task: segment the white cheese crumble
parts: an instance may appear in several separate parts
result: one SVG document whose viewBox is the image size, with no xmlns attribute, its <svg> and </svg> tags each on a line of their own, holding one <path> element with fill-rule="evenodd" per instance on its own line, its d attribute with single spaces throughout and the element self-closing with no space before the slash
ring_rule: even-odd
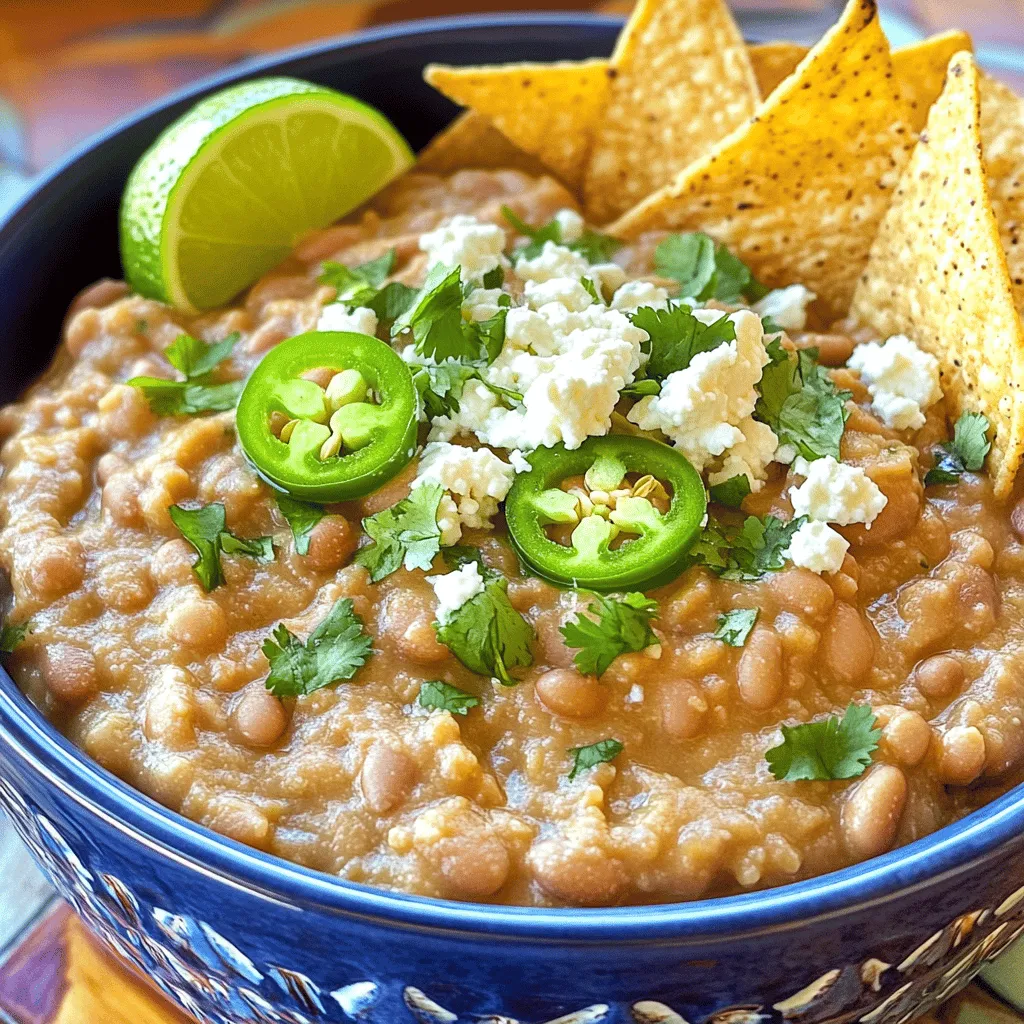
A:
<svg viewBox="0 0 1024 1024">
<path fill-rule="evenodd" d="M 774 459 L 778 448 L 778 438 L 768 425 L 747 416 L 736 426 L 742 435 L 742 440 L 730 447 L 722 460 L 720 468 L 709 474 L 708 485 L 715 486 L 739 475 L 746 476 L 752 493 L 760 491 L 767 476 L 767 468 Z"/>
<path fill-rule="evenodd" d="M 344 303 L 332 303 L 322 308 L 317 324 L 317 331 L 339 331 L 360 333 L 372 336 L 376 335 L 378 320 L 376 313 L 371 309 L 364 307 L 352 307 Z"/>
<path fill-rule="evenodd" d="M 433 442 L 427 444 L 422 454 L 414 487 L 430 482 L 441 484 L 447 493 L 442 499 L 438 512 L 438 523 L 442 531 L 441 542 L 445 547 L 454 544 L 461 539 L 463 527 L 490 529 L 499 503 L 507 494 L 516 475 L 514 468 L 487 448 L 474 449 L 445 442 Z"/>
<path fill-rule="evenodd" d="M 437 599 L 436 620 L 443 625 L 465 604 L 474 597 L 484 591 L 484 581 L 480 573 L 478 564 L 474 561 L 467 563 L 457 570 L 446 574 L 425 577 L 426 581 L 433 589 Z"/>
<path fill-rule="evenodd" d="M 581 238 L 585 230 L 585 223 L 583 217 L 576 211 L 570 208 L 564 208 L 556 212 L 554 219 L 559 226 L 562 243 L 572 244 Z"/>
<path fill-rule="evenodd" d="M 611 305 L 612 309 L 632 312 L 643 306 L 647 306 L 657 309 L 665 309 L 668 304 L 669 294 L 667 290 L 648 281 L 637 280 L 624 283 L 615 291 Z"/>
<path fill-rule="evenodd" d="M 824 522 L 816 521 L 807 521 L 796 530 L 791 539 L 788 556 L 794 565 L 804 567 L 816 573 L 836 572 L 841 569 L 849 544 L 846 539 Z"/>
<path fill-rule="evenodd" d="M 572 312 L 582 312 L 594 303 L 593 298 L 578 278 L 558 277 L 539 282 L 527 280 L 525 284 L 524 295 L 526 302 L 532 309 L 537 310 L 550 303 L 559 303 Z"/>
<path fill-rule="evenodd" d="M 803 285 L 795 284 L 769 292 L 752 307 L 759 316 L 771 316 L 778 325 L 785 330 L 799 331 L 806 327 L 807 307 L 817 296 Z"/>
<path fill-rule="evenodd" d="M 532 465 L 522 451 L 513 448 L 509 453 L 509 462 L 517 474 L 532 471 Z"/>
<path fill-rule="evenodd" d="M 864 522 L 868 527 L 887 504 L 887 498 L 863 469 L 839 462 L 831 455 L 810 462 L 799 456 L 793 464 L 794 471 L 805 477 L 804 483 L 789 490 L 795 515 L 821 522 L 832 522 L 842 525 Z"/>
<path fill-rule="evenodd" d="M 555 288 L 538 290 L 537 286 L 558 279 L 566 279 L 578 284 L 581 278 L 586 277 L 593 283 L 599 295 L 611 294 L 626 281 L 625 271 L 615 263 L 590 264 L 583 255 L 555 242 L 547 240 L 538 255 L 532 258 L 520 257 L 515 264 L 515 272 L 526 284 L 527 300 L 537 309 L 543 302 L 530 299 L 531 293 L 537 296 L 549 294 Z M 563 301 L 558 298 L 548 301 Z"/>
<path fill-rule="evenodd" d="M 937 358 L 923 351 L 905 335 L 894 335 L 880 345 L 874 342 L 857 346 L 846 364 L 849 368 L 858 370 L 872 398 L 872 407 L 887 426 L 896 429 L 918 429 L 925 424 L 924 411 L 942 397 Z"/>
<path fill-rule="evenodd" d="M 477 281 L 490 271 L 507 264 L 503 253 L 506 243 L 505 231 L 497 225 L 479 222 L 475 217 L 460 214 L 454 216 L 433 231 L 423 234 L 419 240 L 419 248 L 428 255 L 428 265 L 442 264 L 449 267 L 460 266 L 462 279 L 466 281 Z"/>
<path fill-rule="evenodd" d="M 753 412 L 757 399 L 756 386 L 768 361 L 760 318 L 747 309 L 730 315 L 735 327 L 736 338 L 710 351 L 698 353 L 686 369 L 668 374 L 659 395 L 643 397 L 630 411 L 627 418 L 645 430 L 657 429 L 665 433 L 700 472 L 708 462 L 748 440 L 739 424 L 746 424 Z M 712 323 L 724 314 L 710 310 L 695 310 L 694 315 L 703 322 Z"/>
<path fill-rule="evenodd" d="M 466 383 L 456 416 L 435 418 L 429 440 L 449 440 L 461 431 L 475 434 L 482 442 L 496 447 L 525 450 L 562 443 L 569 449 L 578 448 L 588 436 L 607 434 L 620 390 L 632 381 L 641 361 L 640 344 L 648 339 L 646 332 L 633 326 L 624 314 L 594 304 L 577 313 L 558 303 L 548 303 L 536 311 L 512 309 L 506 322 L 506 346 L 485 373 L 489 383 L 523 394 L 523 402 L 509 409 L 480 382 Z"/>
<path fill-rule="evenodd" d="M 474 321 L 483 321 L 488 320 L 496 316 L 500 309 L 499 301 L 504 292 L 499 288 L 492 289 L 474 288 L 462 302 L 462 313 L 464 318 Z"/>
</svg>

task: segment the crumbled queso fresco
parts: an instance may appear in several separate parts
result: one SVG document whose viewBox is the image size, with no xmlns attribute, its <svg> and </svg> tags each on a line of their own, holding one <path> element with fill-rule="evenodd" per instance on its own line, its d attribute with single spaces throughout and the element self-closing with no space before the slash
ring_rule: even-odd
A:
<svg viewBox="0 0 1024 1024">
<path fill-rule="evenodd" d="M 862 469 L 838 463 L 831 455 L 808 462 L 754 414 L 762 375 L 769 358 L 762 317 L 771 317 L 775 329 L 802 330 L 815 294 L 799 283 L 771 291 L 747 309 L 701 308 L 699 301 L 680 295 L 673 301 L 667 288 L 652 280 L 629 280 L 617 263 L 593 263 L 570 247 L 585 231 L 581 216 L 569 208 L 555 214 L 563 245 L 547 239 L 537 255 L 507 259 L 505 231 L 461 213 L 419 238 L 429 265 L 460 266 L 465 295 L 461 312 L 467 321 L 485 322 L 507 308 L 503 347 L 479 378 L 466 381 L 457 412 L 433 417 L 416 482 L 440 482 L 446 490 L 437 514 L 444 546 L 459 543 L 464 527 L 489 528 L 517 473 L 530 469 L 524 453 L 560 443 L 572 451 L 588 437 L 608 434 L 624 389 L 633 384 L 647 359 L 648 333 L 630 320 L 639 309 L 664 310 L 680 299 L 703 325 L 712 325 L 727 316 L 735 327 L 735 338 L 694 356 L 687 367 L 667 374 L 658 394 L 639 397 L 625 416 L 642 431 L 660 431 L 703 474 L 709 487 L 744 476 L 752 493 L 759 492 L 773 462 L 790 464 L 805 481 L 790 490 L 794 513 L 810 520 L 796 531 L 788 555 L 793 563 L 819 573 L 838 571 L 849 544 L 830 525 L 871 524 L 887 500 Z M 875 410 L 887 425 L 900 429 L 920 427 L 926 409 L 940 398 L 937 361 L 903 336 L 857 346 L 848 365 L 861 371 Z M 324 330 L 377 331 L 374 311 L 334 302 L 323 309 L 317 326 Z M 438 365 L 409 343 L 401 353 L 409 363 Z M 501 285 L 486 287 L 483 278 L 500 269 Z M 451 442 L 456 438 L 475 437 L 479 449 Z M 510 402 L 507 393 L 523 396 Z"/>
</svg>

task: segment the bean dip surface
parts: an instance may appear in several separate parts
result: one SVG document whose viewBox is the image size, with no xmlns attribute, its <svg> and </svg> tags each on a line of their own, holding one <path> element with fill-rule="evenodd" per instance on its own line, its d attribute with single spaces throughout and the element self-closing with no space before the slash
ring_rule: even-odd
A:
<svg viewBox="0 0 1024 1024">
<path fill-rule="evenodd" d="M 551 179 L 512 171 L 461 171 L 449 177 L 409 173 L 349 221 L 306 237 L 291 257 L 228 309 L 190 317 L 103 280 L 74 301 L 53 366 L 20 402 L 1 411 L 0 562 L 10 578 L 9 622 L 32 626 L 6 664 L 26 694 L 91 758 L 166 806 L 234 840 L 354 882 L 435 897 L 537 906 L 649 903 L 733 894 L 816 876 L 875 856 L 954 822 L 1016 782 L 1024 756 L 1024 506 L 995 500 L 987 474 L 970 472 L 926 489 L 922 480 L 951 431 L 943 398 L 920 399 L 920 425 L 888 426 L 867 359 L 852 358 L 857 344 L 881 339 L 798 315 L 781 325 L 783 353 L 814 346 L 836 387 L 850 391 L 838 465 L 858 470 L 886 501 L 861 518 L 830 516 L 829 558 L 787 558 L 750 579 L 696 563 L 645 594 L 657 602 L 653 643 L 616 655 L 602 675 L 580 670 L 560 628 L 585 613 L 591 594 L 553 585 L 528 571 L 510 545 L 502 515 L 456 492 L 458 544 L 480 549 L 484 566 L 506 578 L 508 601 L 536 633 L 509 686 L 471 670 L 438 638 L 438 596 L 428 578 L 453 571 L 439 555 L 430 570 L 400 568 L 375 582 L 354 556 L 370 542 L 360 522 L 406 498 L 419 472 L 419 456 L 374 494 L 326 509 L 302 554 L 270 488 L 238 446 L 233 411 L 158 416 L 131 377 L 175 377 L 163 354 L 182 332 L 210 343 L 241 334 L 218 379 L 241 380 L 281 341 L 315 329 L 337 289 L 318 280 L 325 260 L 353 267 L 395 251 L 392 279 L 419 288 L 442 241 L 420 241 L 459 214 L 505 230 L 504 288 L 515 308 L 545 283 L 543 273 L 518 277 L 514 247 L 524 242 L 501 212 L 503 204 L 533 227 L 560 217 L 567 236 L 575 231 L 571 195 Z M 372 652 L 352 677 L 296 698 L 271 694 L 263 644 L 280 623 L 302 640 L 346 597 L 372 641 Z M 780 743 L 780 728 L 842 715 L 851 704 L 870 709 L 881 732 L 869 761 L 848 778 L 776 779 L 765 753 Z M 222 503 L 233 536 L 273 538 L 274 560 L 223 554 L 224 584 L 206 590 L 192 569 L 196 556 L 168 511 Z M 679 288 L 652 271 L 657 234 L 617 251 L 596 304 L 634 310 L 646 300 L 660 308 Z M 749 482 L 743 515 L 793 520 L 794 494 L 815 466 L 791 452 L 734 470 Z M 461 713 L 424 706 L 418 696 L 429 681 L 443 681 L 478 699 Z M 668 382 L 644 419 L 619 402 L 611 429 L 672 438 L 654 422 Z M 484 445 L 461 423 L 421 423 L 419 443 Z M 762 338 L 762 326 L 745 303 L 704 303 Z M 716 636 L 736 609 L 758 612 L 738 645 Z M 572 752 L 611 738 L 622 747 L 573 773 Z M 731 477 L 720 447 L 699 470 Z M 518 457 L 491 432 L 491 449 L 505 463 Z M 552 286 L 551 307 L 571 302 Z"/>
</svg>

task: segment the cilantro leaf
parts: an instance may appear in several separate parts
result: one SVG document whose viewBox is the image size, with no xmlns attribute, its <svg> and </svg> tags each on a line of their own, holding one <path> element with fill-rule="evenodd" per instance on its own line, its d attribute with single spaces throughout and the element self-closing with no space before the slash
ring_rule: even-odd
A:
<svg viewBox="0 0 1024 1024">
<path fill-rule="evenodd" d="M 397 281 L 392 281 L 387 284 L 371 299 L 365 302 L 366 307 L 374 311 L 381 323 L 390 323 L 405 314 L 412 305 L 419 293 L 416 289 Z"/>
<path fill-rule="evenodd" d="M 431 680 L 423 682 L 418 697 L 418 703 L 421 707 L 433 709 L 444 710 L 457 715 L 466 716 L 471 708 L 478 706 L 481 702 L 479 698 L 441 680 Z"/>
<path fill-rule="evenodd" d="M 212 503 L 192 509 L 177 505 L 170 506 L 168 512 L 174 524 L 200 557 L 191 569 L 208 592 L 226 583 L 221 562 L 221 554 L 240 554 L 254 557 L 262 561 L 274 560 L 272 539 L 268 537 L 245 539 L 236 537 L 227 530 L 225 508 L 222 503 Z"/>
<path fill-rule="evenodd" d="M 689 307 L 683 304 L 671 303 L 666 309 L 658 310 L 648 306 L 642 307 L 629 315 L 631 322 L 649 334 L 650 357 L 646 366 L 647 377 L 663 381 L 670 373 L 687 368 L 695 355 L 701 352 L 710 351 L 735 338 L 735 324 L 725 316 L 707 326 L 695 317 Z"/>
<path fill-rule="evenodd" d="M 363 519 L 362 526 L 374 543 L 357 550 L 354 561 L 369 570 L 372 582 L 377 582 L 395 571 L 404 564 L 406 569 L 429 569 L 434 558 L 440 549 L 440 529 L 436 521 L 437 511 L 444 489 L 439 483 L 425 483 L 413 488 L 409 495 L 394 506 Z"/>
<path fill-rule="evenodd" d="M 595 303 L 602 304 L 604 301 L 593 281 L 589 278 L 584 276 L 579 279 L 581 285 Z"/>
<path fill-rule="evenodd" d="M 741 473 L 709 488 L 709 495 L 711 500 L 731 508 L 740 508 L 744 499 L 751 493 L 750 481 L 746 474 Z"/>
<path fill-rule="evenodd" d="M 655 269 L 658 274 L 674 279 L 680 283 L 682 296 L 705 301 L 713 299 L 733 304 L 743 299 L 755 301 L 767 293 L 768 289 L 757 282 L 749 268 L 724 247 L 702 232 L 669 235 L 657 246 L 654 256 Z"/>
<path fill-rule="evenodd" d="M 981 469 L 991 446 L 987 435 L 990 427 L 989 421 L 983 413 L 963 412 L 955 425 L 953 440 L 940 446 L 941 453 L 935 465 L 925 476 L 925 485 L 957 482 L 964 471 L 976 472 Z"/>
<path fill-rule="evenodd" d="M 275 499 L 279 509 L 292 531 L 296 554 L 307 555 L 309 550 L 310 536 L 313 529 L 328 513 L 322 506 L 297 500 L 285 494 L 277 493 Z"/>
<path fill-rule="evenodd" d="M 458 608 L 443 624 L 434 623 L 437 636 L 467 668 L 476 673 L 498 679 L 501 684 L 511 686 L 517 683 L 508 670 L 518 667 L 528 667 L 533 661 L 530 644 L 537 637 L 532 627 L 511 604 L 507 595 L 507 580 L 500 578 L 487 580 L 483 591 Z"/>
<path fill-rule="evenodd" d="M 830 455 L 838 460 L 840 456 L 840 443 L 848 414 L 846 403 L 851 396 L 849 391 L 837 389 L 828 371 L 817 363 L 817 349 L 803 349 L 796 353 L 787 352 L 776 337 L 766 347 L 770 362 L 763 370 L 755 416 L 774 430 L 781 442 L 794 445 L 802 456 L 810 460 Z"/>
<path fill-rule="evenodd" d="M 485 565 L 481 549 L 468 545 L 457 544 L 442 549 L 443 560 L 450 571 L 455 571 L 472 562 L 478 566 L 482 575 L 495 572 Z"/>
<path fill-rule="evenodd" d="M 567 777 L 571 782 L 582 772 L 602 763 L 610 762 L 622 752 L 624 747 L 621 742 L 613 738 L 606 738 L 589 745 L 571 748 L 568 752 L 572 760 L 572 767 Z"/>
<path fill-rule="evenodd" d="M 333 261 L 324 261 L 317 282 L 335 287 L 336 291 L 336 301 L 358 306 L 365 305 L 374 299 L 393 269 L 396 253 L 394 247 L 380 257 L 352 268 Z"/>
<path fill-rule="evenodd" d="M 416 353 L 440 362 L 448 358 L 474 357 L 476 353 L 469 338 L 464 334 L 462 313 L 463 291 L 460 277 L 461 267 L 450 268 L 438 263 L 430 270 L 425 283 L 414 303 L 396 319 L 392 328 L 392 338 L 408 331 L 412 331 Z"/>
<path fill-rule="evenodd" d="M 327 616 L 304 643 L 280 623 L 262 645 L 262 650 L 271 665 L 265 688 L 278 697 L 306 695 L 324 687 L 349 679 L 364 665 L 371 651 L 373 641 L 363 630 L 362 620 L 354 613 L 352 599 L 342 598 L 334 604 Z"/>
<path fill-rule="evenodd" d="M 722 641 L 726 644 L 733 647 L 743 647 L 757 620 L 759 613 L 759 608 L 751 609 L 735 609 L 719 615 L 714 638 Z"/>
<path fill-rule="evenodd" d="M 837 716 L 793 727 L 782 725 L 783 743 L 766 752 L 766 759 L 775 778 L 781 781 L 843 780 L 859 777 L 870 764 L 881 735 L 871 706 L 850 703 L 841 721 Z"/>
<path fill-rule="evenodd" d="M 486 289 L 492 289 L 501 288 L 504 283 L 505 277 L 505 271 L 503 267 L 499 265 L 484 274 L 482 278 L 482 286 Z"/>
<path fill-rule="evenodd" d="M 736 581 L 753 581 L 761 578 L 768 572 L 783 569 L 793 533 L 805 522 L 804 516 L 785 522 L 772 515 L 762 518 L 748 516 L 739 528 L 727 526 L 712 515 L 690 552 L 691 559 L 725 579 Z"/>
<path fill-rule="evenodd" d="M 614 253 L 622 246 L 622 242 L 611 236 L 587 228 L 576 241 L 568 242 L 564 240 L 560 223 L 554 218 L 539 228 L 534 228 L 528 225 L 507 206 L 502 206 L 501 211 L 506 221 L 521 235 L 531 240 L 527 245 L 516 251 L 515 256 L 533 259 L 543 250 L 544 243 L 549 240 L 579 253 L 590 263 L 608 262 Z"/>
<path fill-rule="evenodd" d="M 0 631 L 0 654 L 6 654 L 13 653 L 31 631 L 31 623 L 27 621 L 20 624 L 13 624 L 6 621 Z"/>
<path fill-rule="evenodd" d="M 463 333 L 471 343 L 475 342 L 477 355 L 488 364 L 492 363 L 501 352 L 505 339 L 506 320 L 508 309 L 503 307 L 492 317 L 483 321 L 471 321 L 463 323 Z"/>
<path fill-rule="evenodd" d="M 569 648 L 579 648 L 573 662 L 582 673 L 601 676 L 619 654 L 637 652 L 659 642 L 649 623 L 658 613 L 658 604 L 641 593 L 631 592 L 619 598 L 594 594 L 587 610 L 597 620 L 581 615 L 562 626 L 560 630 Z"/>
<path fill-rule="evenodd" d="M 436 365 L 427 364 L 417 367 L 413 375 L 413 379 L 420 394 L 427 416 L 432 419 L 442 416 L 453 417 L 460 409 L 460 401 L 466 382 L 479 376 L 478 368 L 470 364 L 455 360 L 446 360 Z"/>
<path fill-rule="evenodd" d="M 165 351 L 165 358 L 185 377 L 182 381 L 146 376 L 131 377 L 126 383 L 141 390 L 154 413 L 158 415 L 192 415 L 209 411 L 228 411 L 236 406 L 244 381 L 214 382 L 213 370 L 228 357 L 241 335 L 235 332 L 219 342 L 206 343 L 185 333 L 180 334 Z"/>
</svg>

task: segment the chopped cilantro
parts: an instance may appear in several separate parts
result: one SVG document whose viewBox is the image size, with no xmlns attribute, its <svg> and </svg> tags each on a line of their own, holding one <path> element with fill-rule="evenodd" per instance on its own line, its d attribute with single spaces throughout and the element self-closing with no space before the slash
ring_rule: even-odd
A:
<svg viewBox="0 0 1024 1024">
<path fill-rule="evenodd" d="M 363 306 L 376 297 L 386 279 L 392 271 L 396 254 L 394 247 L 380 257 L 352 268 L 333 261 L 326 261 L 322 264 L 321 273 L 318 278 L 319 282 L 336 288 L 336 301 L 356 306 Z"/>
<path fill-rule="evenodd" d="M 268 537 L 245 539 L 236 537 L 226 529 L 226 516 L 224 504 L 218 502 L 192 509 L 176 505 L 169 506 L 168 512 L 174 524 L 200 557 L 191 569 L 208 592 L 226 583 L 220 558 L 222 554 L 240 554 L 256 558 L 262 561 L 270 561 L 274 558 L 272 540 Z"/>
<path fill-rule="evenodd" d="M 475 343 L 477 356 L 481 358 L 489 364 L 493 362 L 501 352 L 504 343 L 507 312 L 507 308 L 501 308 L 495 316 L 483 321 L 474 321 L 464 322 L 462 326 L 463 332 L 470 344 Z"/>
<path fill-rule="evenodd" d="M 942 445 L 935 465 L 925 476 L 925 485 L 952 483 L 957 482 L 964 471 L 976 472 L 981 469 L 992 444 L 987 436 L 991 424 L 986 416 L 980 413 L 963 412 L 955 425 L 953 440 Z"/>
<path fill-rule="evenodd" d="M 430 271 L 417 299 L 395 322 L 392 329 L 392 336 L 396 337 L 402 333 L 411 330 L 414 339 L 416 352 L 439 362 L 449 358 L 472 357 L 476 353 L 469 351 L 462 327 L 463 323 L 462 312 L 463 291 L 460 279 L 460 267 L 450 268 L 438 263 Z"/>
<path fill-rule="evenodd" d="M 744 499 L 751 493 L 750 481 L 746 474 L 739 474 L 709 488 L 709 495 L 712 501 L 731 508 L 740 508 Z"/>
<path fill-rule="evenodd" d="M 622 395 L 640 397 L 659 394 L 661 390 L 661 383 L 655 379 L 643 378 L 623 388 L 620 393 Z"/>
<path fill-rule="evenodd" d="M 759 613 L 759 608 L 751 609 L 735 609 L 719 615 L 714 638 L 722 641 L 726 644 L 733 647 L 743 647 L 757 620 Z"/>
<path fill-rule="evenodd" d="M 236 332 L 219 342 L 209 344 L 182 332 L 165 351 L 164 356 L 186 379 L 177 381 L 147 376 L 132 377 L 126 383 L 141 390 L 146 398 L 152 411 L 158 415 L 190 415 L 210 411 L 228 411 L 236 406 L 244 381 L 218 383 L 213 380 L 213 373 L 217 366 L 229 356 L 240 335 Z"/>
<path fill-rule="evenodd" d="M 774 335 L 784 333 L 784 328 L 777 323 L 771 315 L 766 315 L 761 317 L 762 330 L 765 337 L 767 338 Z"/>
<path fill-rule="evenodd" d="M 533 661 L 530 645 L 536 635 L 532 627 L 511 604 L 507 595 L 507 579 L 493 578 L 487 581 L 483 590 L 459 608 L 442 624 L 434 624 L 438 639 L 471 671 L 497 679 L 502 685 L 511 686 L 518 682 L 510 675 L 510 669 L 530 666 Z"/>
<path fill-rule="evenodd" d="M 481 702 L 479 698 L 441 680 L 432 680 L 423 682 L 418 697 L 418 704 L 425 708 L 444 710 L 456 715 L 466 716 L 471 708 L 478 706 Z"/>
<path fill-rule="evenodd" d="M 710 351 L 735 338 L 735 324 L 725 316 L 707 326 L 694 316 L 689 307 L 683 304 L 670 303 L 667 309 L 657 310 L 650 306 L 641 307 L 629 316 L 631 323 L 649 333 L 650 356 L 645 368 L 648 378 L 664 380 L 670 373 L 687 368 L 695 355 L 701 352 Z"/>
<path fill-rule="evenodd" d="M 571 748 L 568 752 L 572 760 L 572 767 L 568 775 L 569 780 L 573 781 L 582 772 L 603 763 L 610 762 L 622 752 L 624 747 L 621 742 L 613 738 L 606 738 L 586 746 Z"/>
<path fill-rule="evenodd" d="M 637 652 L 659 642 L 649 623 L 658 613 L 658 604 L 641 593 L 627 593 L 621 598 L 592 594 L 587 610 L 597 620 L 581 615 L 562 626 L 560 630 L 569 648 L 579 648 L 573 661 L 582 673 L 601 676 L 619 654 Z"/>
<path fill-rule="evenodd" d="M 600 304 L 604 301 L 593 281 L 589 278 L 584 276 L 579 279 L 581 285 L 591 298 L 595 302 Z"/>
<path fill-rule="evenodd" d="M 802 517 L 785 522 L 770 514 L 762 519 L 755 516 L 748 516 L 738 529 L 728 526 L 712 516 L 693 547 L 690 557 L 725 579 L 739 581 L 751 581 L 759 579 L 769 572 L 783 568 L 793 534 L 806 520 Z"/>
<path fill-rule="evenodd" d="M 432 419 L 442 416 L 452 417 L 459 411 L 461 398 L 465 385 L 468 381 L 479 377 L 479 369 L 474 365 L 456 360 L 449 359 L 435 365 L 423 365 L 415 368 L 413 378 L 421 397 L 427 416 Z"/>
<path fill-rule="evenodd" d="M 440 484 L 426 483 L 413 488 L 409 495 L 392 507 L 363 519 L 362 527 L 374 542 L 357 550 L 354 561 L 369 570 L 372 582 L 377 582 L 395 571 L 404 564 L 406 569 L 429 569 L 440 548 L 440 529 L 436 521 L 437 511 L 444 489 Z"/>
<path fill-rule="evenodd" d="M 306 695 L 327 686 L 352 678 L 365 663 L 371 651 L 373 641 L 363 630 L 363 623 L 353 610 L 352 599 L 342 598 L 334 604 L 327 616 L 304 643 L 280 623 L 262 645 L 262 650 L 270 664 L 270 672 L 266 680 L 266 688 L 276 696 L 285 697 Z"/>
<path fill-rule="evenodd" d="M 0 631 L 0 654 L 6 654 L 13 653 L 31 631 L 31 622 L 16 624 L 5 622 Z"/>
<path fill-rule="evenodd" d="M 841 721 L 837 716 L 793 727 L 782 725 L 783 743 L 766 752 L 766 759 L 775 778 L 781 781 L 807 781 L 852 779 L 862 775 L 870 763 L 881 736 L 872 707 L 850 703 Z"/>
<path fill-rule="evenodd" d="M 468 545 L 457 544 L 442 549 L 443 560 L 450 571 L 458 570 L 470 563 L 476 563 L 483 575 L 492 571 L 484 564 L 482 551 L 478 548 Z"/>
<path fill-rule="evenodd" d="M 492 289 L 501 288 L 504 283 L 505 273 L 503 266 L 497 266 L 483 275 L 482 284 L 485 289 Z"/>
<path fill-rule="evenodd" d="M 777 337 L 766 346 L 770 361 L 765 367 L 758 387 L 759 397 L 754 415 L 774 430 L 781 442 L 794 445 L 802 456 L 810 460 L 830 455 L 838 460 L 840 456 L 840 442 L 848 415 L 846 404 L 851 392 L 838 390 L 827 370 L 817 363 L 817 349 L 803 349 L 796 353 L 786 351 Z"/>
<path fill-rule="evenodd" d="M 680 283 L 682 296 L 705 301 L 712 299 L 734 304 L 742 300 L 755 301 L 767 294 L 768 289 L 757 282 L 749 268 L 729 251 L 702 232 L 669 235 L 657 246 L 654 256 L 655 269 L 658 274 L 674 279 Z"/>
<path fill-rule="evenodd" d="M 552 241 L 579 253 L 590 263 L 607 262 L 622 245 L 619 239 L 586 228 L 578 240 L 570 242 L 564 241 L 560 223 L 554 218 L 539 228 L 531 228 L 507 206 L 502 206 L 501 210 L 506 221 L 521 235 L 531 240 L 526 246 L 516 251 L 515 256 L 533 259 L 541 252 L 546 241 Z"/>
<path fill-rule="evenodd" d="M 297 500 L 287 495 L 278 493 L 275 497 L 279 509 L 292 531 L 296 553 L 300 555 L 308 555 L 311 531 L 328 513 L 322 506 Z"/>
</svg>

